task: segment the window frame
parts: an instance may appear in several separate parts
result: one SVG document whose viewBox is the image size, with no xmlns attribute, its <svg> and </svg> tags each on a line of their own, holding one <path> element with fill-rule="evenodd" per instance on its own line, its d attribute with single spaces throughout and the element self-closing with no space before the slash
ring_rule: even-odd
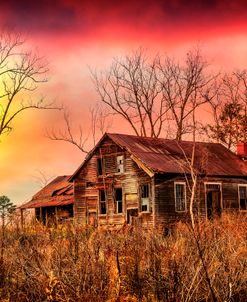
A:
<svg viewBox="0 0 247 302">
<path fill-rule="evenodd" d="M 124 155 L 119 155 L 117 156 L 116 157 L 116 172 L 117 174 L 121 174 L 124 173 Z M 119 160 L 122 160 L 122 163 L 119 163 Z M 118 167 L 122 167 L 122 169 L 120 168 Z"/>
<path fill-rule="evenodd" d="M 175 181 L 174 184 L 174 197 L 175 205 L 174 203 L 175 208 L 175 212 L 182 213 L 188 212 L 187 211 L 187 197 L 186 186 L 186 182 L 180 181 Z M 177 206 L 178 202 L 177 204 L 177 200 L 176 187 L 178 185 L 183 185 L 184 191 L 184 205 L 185 205 L 183 210 L 179 210 Z"/>
<path fill-rule="evenodd" d="M 115 206 L 114 213 L 118 215 L 122 215 L 124 214 L 123 203 L 123 196 L 124 196 L 123 192 L 123 188 L 121 187 L 118 187 L 114 188 L 114 204 Z M 122 200 L 121 198 L 122 207 L 122 211 L 120 212 L 118 212 L 118 205 L 120 201 L 121 200 L 117 200 L 116 195 L 117 190 L 121 190 L 122 195 L 121 193 Z"/>
<path fill-rule="evenodd" d="M 148 183 L 142 183 L 144 184 L 140 184 L 139 187 L 140 203 L 140 212 L 143 213 L 150 213 L 150 201 L 151 195 L 150 184 Z M 143 205 L 142 200 L 147 198 L 148 199 L 147 210 L 143 211 L 142 208 Z M 145 185 L 148 189 L 148 197 L 142 197 L 142 193 L 143 193 L 142 187 L 144 187 Z"/>
<path fill-rule="evenodd" d="M 238 184 L 238 197 L 239 209 L 242 213 L 242 211 L 247 211 L 247 184 Z M 240 187 L 244 187 L 246 191 L 245 194 L 246 192 L 245 200 L 246 198 L 246 203 L 245 208 L 241 208 L 240 201 Z"/>
<path fill-rule="evenodd" d="M 104 158 L 100 157 L 98 157 L 97 160 L 97 166 L 96 164 L 97 170 L 97 176 L 103 176 L 105 174 L 105 170 L 104 165 L 105 167 L 105 162 Z M 99 173 L 102 172 L 101 174 Z"/>
<path fill-rule="evenodd" d="M 219 182 L 208 181 L 204 182 L 204 192 L 205 206 L 206 214 L 206 218 L 208 218 L 207 211 L 207 193 L 210 191 L 207 189 L 207 185 L 218 185 L 220 188 L 220 202 L 221 210 L 223 210 L 224 209 L 223 204 L 223 195 L 222 182 Z"/>
<path fill-rule="evenodd" d="M 107 194 L 105 190 L 104 189 L 100 189 L 99 192 L 99 215 L 105 215 L 103 216 L 107 215 Z M 102 213 L 102 209 L 101 205 L 104 203 L 105 205 L 105 213 Z M 101 199 L 102 195 L 101 195 L 102 193 L 103 191 L 104 200 Z"/>
</svg>

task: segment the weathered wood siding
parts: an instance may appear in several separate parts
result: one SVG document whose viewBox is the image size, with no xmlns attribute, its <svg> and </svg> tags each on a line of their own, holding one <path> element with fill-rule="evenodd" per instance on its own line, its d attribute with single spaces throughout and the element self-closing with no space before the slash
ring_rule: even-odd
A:
<svg viewBox="0 0 247 302">
<path fill-rule="evenodd" d="M 138 214 L 136 219 L 144 226 L 160 226 L 165 227 L 179 220 L 185 221 L 189 221 L 190 189 L 192 185 L 190 176 L 187 176 L 187 181 L 184 175 L 160 174 L 151 177 L 140 167 L 136 163 L 128 152 L 117 145 L 107 136 L 101 143 L 99 147 L 95 149 L 90 159 L 86 162 L 78 175 L 74 178 L 75 210 L 75 216 L 79 222 L 86 224 L 92 224 L 101 226 L 105 225 L 109 226 L 122 225 L 128 221 L 128 213 L 132 213 Z M 206 183 L 216 183 L 220 184 L 221 210 L 226 211 L 239 208 L 238 184 L 247 184 L 247 177 L 239 178 L 217 177 L 205 177 L 197 179 L 198 181 L 193 211 L 201 217 L 207 217 L 207 205 L 206 198 L 207 190 Z M 175 206 L 175 201 L 174 182 L 179 182 L 186 183 L 186 211 L 176 211 Z M 149 212 L 141 212 L 141 201 L 140 186 L 144 184 L 149 184 Z M 117 188 L 122 188 L 122 213 L 116 213 L 115 191 Z M 100 214 L 100 190 L 104 190 L 106 198 L 106 214 Z M 123 156 L 124 164 L 124 170 L 122 174 L 117 171 L 117 156 Z M 102 175 L 98 175 L 97 162 L 99 159 L 102 161 L 103 171 Z"/>
<path fill-rule="evenodd" d="M 158 226 L 162 226 L 164 227 L 178 220 L 188 220 L 189 216 L 188 214 L 189 204 L 189 196 L 187 187 L 186 189 L 186 195 L 187 211 L 183 212 L 175 212 L 175 199 L 174 186 L 174 182 L 185 182 L 185 178 L 181 176 L 167 175 L 157 175 L 155 178 L 155 201 L 154 199 L 155 224 Z"/>
<path fill-rule="evenodd" d="M 157 175 L 155 178 L 155 195 L 154 202 L 155 224 L 161 226 L 166 226 L 179 220 L 186 221 L 190 220 L 189 213 L 189 209 L 191 193 L 188 184 L 186 184 L 186 196 L 187 210 L 184 212 L 179 212 L 175 211 L 175 203 L 174 182 L 185 182 L 185 177 L 180 175 Z M 221 205 L 223 213 L 230 211 L 239 210 L 238 184 L 247 184 L 247 180 L 240 178 L 212 177 L 205 177 L 203 178 L 199 178 L 196 190 L 196 196 L 193 209 L 194 209 L 194 213 L 199 215 L 199 217 L 206 217 L 207 213 L 206 204 L 206 184 L 220 184 L 221 192 Z M 192 184 L 190 177 L 189 176 L 187 179 L 191 188 Z"/>
<path fill-rule="evenodd" d="M 87 224 L 92 223 L 92 216 L 95 215 L 97 225 L 121 225 L 127 222 L 127 209 L 138 209 L 138 219 L 145 225 L 153 225 L 152 204 L 150 208 L 150 213 L 141 213 L 140 202 L 140 195 L 139 188 L 141 184 L 149 184 L 151 189 L 151 179 L 131 158 L 130 154 L 119 147 L 108 138 L 106 138 L 102 143 L 99 148 L 97 148 L 91 158 L 87 162 L 79 174 L 74 180 L 75 206 L 75 216 L 79 222 Z M 123 213 L 117 214 L 115 207 L 114 196 L 116 188 L 122 188 Z M 104 190 L 106 195 L 106 202 L 107 214 L 100 214 L 99 207 L 99 194 L 100 190 Z M 117 162 L 116 157 L 123 155 L 124 159 L 124 173 L 117 173 Z M 98 175 L 97 170 L 97 159 L 102 159 L 104 172 L 103 175 Z M 150 196 L 150 204 L 152 201 L 152 196 Z"/>
</svg>

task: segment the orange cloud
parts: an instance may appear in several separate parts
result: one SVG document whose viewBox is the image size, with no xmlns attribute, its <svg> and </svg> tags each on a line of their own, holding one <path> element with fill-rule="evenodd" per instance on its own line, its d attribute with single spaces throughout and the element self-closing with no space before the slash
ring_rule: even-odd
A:
<svg viewBox="0 0 247 302">
<path fill-rule="evenodd" d="M 64 104 L 70 108 L 75 128 L 78 123 L 82 124 L 87 134 L 90 126 L 90 117 L 87 109 L 99 100 L 91 81 L 89 67 L 100 69 L 107 68 L 114 57 L 123 55 L 141 46 L 149 49 L 151 53 L 165 53 L 181 58 L 192 45 L 199 43 L 208 59 L 218 69 L 224 70 L 236 67 L 244 69 L 247 65 L 246 53 L 247 49 L 247 13 L 245 1 L 187 1 L 183 0 L 165 1 L 103 1 L 57 0 L 53 1 L 43 0 L 37 1 L 27 0 L 21 1 L 9 0 L 1 4 L 0 19 L 0 26 L 13 32 L 21 32 L 28 37 L 27 42 L 32 49 L 36 50 L 48 60 L 50 68 L 49 81 L 38 91 L 48 99 Z M 33 176 L 37 170 L 47 171 L 49 175 L 69 174 L 73 172 L 83 159 L 83 155 L 72 146 L 58 142 L 51 141 L 45 137 L 45 129 L 51 127 L 62 128 L 63 124 L 61 113 L 51 111 L 37 112 L 28 112 L 18 117 L 14 124 L 14 131 L 7 137 L 0 138 L 0 194 L 10 195 L 14 202 L 21 202 L 31 196 L 37 188 Z M 111 131 L 128 132 L 123 123 L 115 123 Z"/>
</svg>

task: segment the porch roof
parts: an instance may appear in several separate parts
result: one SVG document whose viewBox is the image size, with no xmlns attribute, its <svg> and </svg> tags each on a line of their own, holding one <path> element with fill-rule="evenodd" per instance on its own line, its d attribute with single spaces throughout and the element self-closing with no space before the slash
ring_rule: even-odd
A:
<svg viewBox="0 0 247 302">
<path fill-rule="evenodd" d="M 69 197 L 62 198 L 60 197 L 58 198 L 53 197 L 49 199 L 48 198 L 44 199 L 32 200 L 28 202 L 20 207 L 22 209 L 34 208 L 47 207 L 62 206 L 69 205 L 74 203 L 74 198 L 72 197 L 67 198 Z"/>
<path fill-rule="evenodd" d="M 72 184 L 68 182 L 68 180 L 70 176 L 58 176 L 47 185 L 34 195 L 30 201 L 20 206 L 20 209 L 36 208 L 43 207 L 62 206 L 72 204 L 74 203 L 73 189 L 73 185 Z"/>
</svg>

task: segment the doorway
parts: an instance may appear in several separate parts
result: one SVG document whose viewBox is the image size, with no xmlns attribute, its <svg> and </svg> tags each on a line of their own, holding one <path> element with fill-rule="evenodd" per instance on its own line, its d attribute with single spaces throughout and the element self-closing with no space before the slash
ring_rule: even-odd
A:
<svg viewBox="0 0 247 302">
<path fill-rule="evenodd" d="M 134 224 L 136 219 L 138 218 L 138 208 L 134 208 L 132 209 L 127 209 L 127 224 Z"/>
<path fill-rule="evenodd" d="M 221 185 L 219 184 L 206 184 L 206 205 L 207 217 L 208 219 L 219 218 L 221 215 L 222 210 L 221 201 Z"/>
<path fill-rule="evenodd" d="M 88 225 L 90 226 L 97 227 L 97 213 L 95 212 L 89 212 L 88 215 Z"/>
</svg>

